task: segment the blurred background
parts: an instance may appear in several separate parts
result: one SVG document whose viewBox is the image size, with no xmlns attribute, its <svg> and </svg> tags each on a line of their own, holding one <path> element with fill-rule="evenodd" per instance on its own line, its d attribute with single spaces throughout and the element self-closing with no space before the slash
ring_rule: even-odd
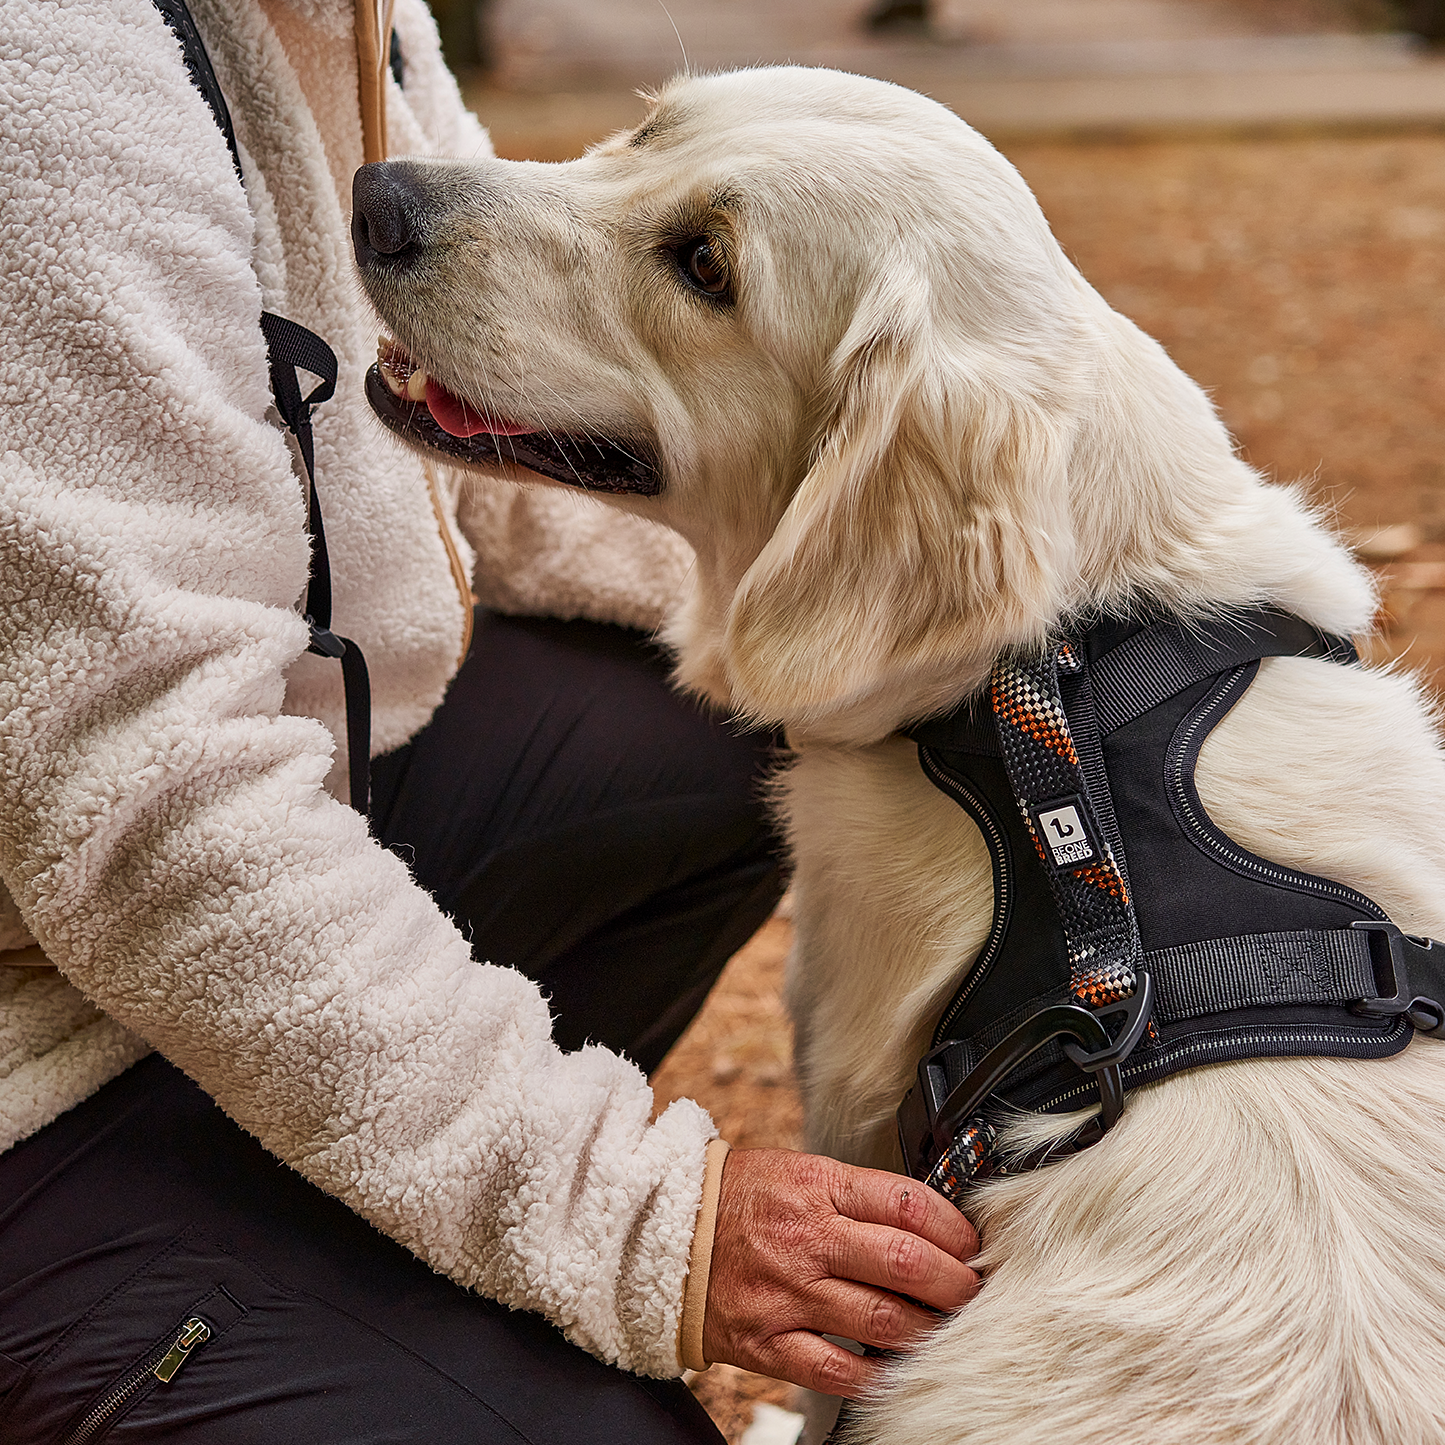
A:
<svg viewBox="0 0 1445 1445">
<path fill-rule="evenodd" d="M 834 66 L 885 78 L 931 94 L 989 137 L 1025 175 L 1067 251 L 1112 304 L 1157 338 L 1211 394 L 1248 460 L 1274 478 L 1301 481 L 1379 574 L 1384 604 L 1372 653 L 1434 674 L 1445 662 L 1445 0 L 666 0 L 488 0 L 432 0 L 450 60 L 502 156 L 562 160 L 643 115 L 637 92 L 689 65 L 694 71 L 780 61 Z M 731 964 L 705 1010 L 654 1079 L 660 1103 L 685 1094 L 708 1106 L 734 1145 L 799 1144 L 799 1113 L 779 989 L 790 924 L 779 916 Z M 718 1366 L 693 1384 L 733 1443 L 791 1445 L 796 1424 L 754 1403 L 787 1404 L 785 1388 Z"/>
</svg>

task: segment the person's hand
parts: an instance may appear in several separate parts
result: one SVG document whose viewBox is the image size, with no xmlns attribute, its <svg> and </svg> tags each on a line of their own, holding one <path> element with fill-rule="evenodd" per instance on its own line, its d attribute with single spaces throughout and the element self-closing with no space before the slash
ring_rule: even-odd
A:
<svg viewBox="0 0 1445 1445">
<path fill-rule="evenodd" d="M 821 1338 L 825 1332 L 891 1351 L 911 1348 L 939 1321 L 934 1311 L 955 1311 L 976 1293 L 979 1278 L 964 1262 L 978 1250 L 977 1234 L 961 1213 L 929 1187 L 899 1175 L 851 1166 L 822 1157 L 780 1150 L 741 1150 L 730 1153 L 724 1165 L 702 1342 L 707 1360 L 732 1364 L 829 1394 L 855 1397 L 874 1379 L 878 1364 Z"/>
</svg>

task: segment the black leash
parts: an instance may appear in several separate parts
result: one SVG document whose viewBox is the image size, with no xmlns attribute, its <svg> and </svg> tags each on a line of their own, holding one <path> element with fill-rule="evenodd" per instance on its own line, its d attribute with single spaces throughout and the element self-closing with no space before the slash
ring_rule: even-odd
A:
<svg viewBox="0 0 1445 1445">
<path fill-rule="evenodd" d="M 330 566 L 315 476 L 311 410 L 333 396 L 338 375 L 337 356 L 322 338 L 297 323 L 265 311 L 259 320 L 267 343 L 273 400 L 283 423 L 296 438 L 308 480 L 307 530 L 311 541 L 311 567 L 305 602 L 305 618 L 310 632 L 309 653 L 340 660 L 343 675 L 351 804 L 365 817 L 370 816 L 370 692 L 368 667 L 358 644 L 331 631 L 332 597 Z M 184 0 L 154 0 L 157 9 L 180 43 L 191 79 L 206 101 L 226 141 L 238 179 L 244 179 L 232 119 L 205 48 Z M 297 368 L 316 376 L 320 383 L 303 397 Z"/>
</svg>

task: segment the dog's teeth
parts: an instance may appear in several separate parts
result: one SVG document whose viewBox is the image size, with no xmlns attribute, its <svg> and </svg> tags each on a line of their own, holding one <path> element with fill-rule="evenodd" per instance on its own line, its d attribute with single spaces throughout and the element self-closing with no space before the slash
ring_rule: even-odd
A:
<svg viewBox="0 0 1445 1445">
<path fill-rule="evenodd" d="M 427 373 L 418 367 L 406 379 L 405 391 L 408 398 L 414 402 L 422 402 L 426 399 Z"/>
<path fill-rule="evenodd" d="M 407 395 L 407 381 L 417 368 L 408 353 L 395 339 L 383 335 L 379 337 L 377 351 L 378 369 L 389 391 L 399 398 Z"/>
</svg>

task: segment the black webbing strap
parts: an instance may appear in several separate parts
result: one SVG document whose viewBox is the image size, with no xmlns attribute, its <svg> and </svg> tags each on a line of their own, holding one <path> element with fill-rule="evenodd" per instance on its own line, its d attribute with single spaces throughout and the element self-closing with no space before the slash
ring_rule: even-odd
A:
<svg viewBox="0 0 1445 1445">
<path fill-rule="evenodd" d="M 273 397 L 278 414 L 297 440 L 308 480 L 308 531 L 312 544 L 312 560 L 304 613 L 310 630 L 309 652 L 340 660 L 343 674 L 351 803 L 359 812 L 370 817 L 370 680 L 364 657 L 356 643 L 331 632 L 332 594 L 329 561 L 314 471 L 314 447 L 310 419 L 311 408 L 333 396 L 339 370 L 334 352 L 319 336 L 287 318 L 262 312 L 261 327 L 267 343 Z M 190 77 L 207 103 L 228 147 L 238 180 L 244 180 L 233 123 L 206 49 L 184 0 L 152 0 L 163 19 L 179 41 Z M 320 384 L 303 398 L 297 373 L 299 367 L 318 377 Z"/>
<path fill-rule="evenodd" d="M 308 480 L 308 529 L 312 542 L 312 563 L 305 604 L 305 619 L 310 630 L 310 653 L 340 659 L 343 675 L 351 804 L 366 817 L 370 814 L 370 699 L 369 676 L 363 654 L 354 642 L 331 631 L 332 597 L 328 551 L 314 474 L 314 446 L 310 420 L 311 408 L 333 396 L 338 370 L 337 359 L 329 346 L 316 334 L 287 319 L 271 313 L 262 313 L 261 325 L 268 347 L 271 381 L 276 408 L 287 428 L 296 436 Z M 301 368 L 319 377 L 319 384 L 303 398 L 296 369 Z"/>
<path fill-rule="evenodd" d="M 1377 991 L 1368 933 L 1330 929 L 1256 934 L 1199 941 L 1146 953 L 1146 966 L 1155 979 L 1155 1014 L 1163 1024 L 1250 1007 L 1296 1004 L 1351 1002 L 1372 997 Z"/>
<path fill-rule="evenodd" d="M 1368 931 L 1326 929 L 1257 934 L 1206 940 L 1143 953 L 1140 965 L 1154 981 L 1153 1014 L 1161 1023 L 1175 1023 L 1247 1007 L 1326 1003 L 1350 1003 L 1377 995 L 1377 978 Z M 935 1052 L 960 1077 L 1028 1016 L 1056 999 L 1032 998 L 969 1037 L 946 1041 Z M 1408 988 L 1427 990 L 1439 981 L 1417 963 L 1409 969 Z"/>
<path fill-rule="evenodd" d="M 1089 665 L 1099 732 L 1105 736 L 1197 682 L 1241 664 L 1270 656 L 1304 656 L 1339 662 L 1359 660 L 1349 639 L 1325 635 L 1299 618 L 1273 609 L 1259 609 L 1237 618 L 1226 617 L 1187 624 L 1176 621 L 1157 622 L 1115 646 Z"/>
<path fill-rule="evenodd" d="M 1192 621 L 1164 620 L 1148 625 L 1090 662 L 1088 670 L 1098 735 L 1107 736 L 1184 689 L 1233 667 L 1269 656 L 1304 656 L 1345 664 L 1359 660 L 1350 640 L 1321 632 L 1301 619 L 1273 608 L 1258 608 L 1239 616 Z M 906 734 L 919 744 L 988 756 L 999 756 L 998 734 L 986 696 L 978 694 L 947 715 L 909 726 Z"/>
</svg>

